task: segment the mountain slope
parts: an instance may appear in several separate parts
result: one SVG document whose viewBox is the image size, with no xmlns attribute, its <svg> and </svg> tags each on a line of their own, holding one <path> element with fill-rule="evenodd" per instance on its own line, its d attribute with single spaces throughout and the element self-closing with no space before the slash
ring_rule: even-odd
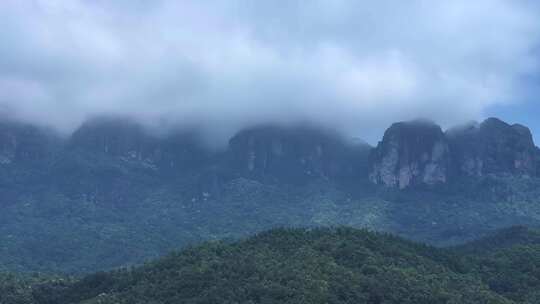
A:
<svg viewBox="0 0 540 304">
<path fill-rule="evenodd" d="M 495 232 L 487 237 L 481 239 L 450 250 L 466 256 L 462 261 L 466 261 L 463 267 L 479 276 L 493 291 L 519 303 L 540 303 L 540 231 L 524 227 L 512 227 Z"/>
<path fill-rule="evenodd" d="M 389 232 L 411 239 L 437 245 L 455 245 L 483 236 L 496 229 L 517 225 L 540 226 L 540 179 L 529 171 L 530 134 L 524 128 L 493 121 L 468 131 L 456 130 L 444 133 L 433 123 L 398 123 L 387 133 L 400 135 L 394 144 L 389 135 L 381 148 L 398 144 L 398 158 L 388 173 L 415 172 L 406 188 L 371 183 L 368 172 L 392 149 L 373 149 L 366 144 L 351 142 L 331 132 L 307 126 L 261 126 L 238 132 L 224 150 L 212 150 L 204 147 L 196 130 L 177 131 L 155 137 L 137 123 L 107 118 L 89 121 L 68 138 L 61 138 L 39 128 L 25 125 L 4 123 L 0 126 L 0 155 L 7 160 L 0 163 L 0 270 L 84 273 L 141 263 L 170 251 L 207 240 L 240 238 L 275 227 L 310 227 L 343 225 Z M 488 166 L 479 175 L 454 172 L 456 158 L 461 161 L 474 158 L 485 165 L 499 159 L 504 166 Z M 469 134 L 480 145 L 468 154 L 456 154 L 456 146 L 464 150 L 468 144 L 459 145 L 458 134 Z M 492 151 L 485 160 L 474 151 L 483 149 Z M 445 178 L 424 182 L 440 174 L 444 173 Z"/>
<path fill-rule="evenodd" d="M 529 303 L 524 301 L 515 302 L 504 296 L 505 292 L 498 293 L 466 267 L 474 261 L 480 264 L 483 260 L 463 260 L 464 256 L 454 255 L 448 251 L 406 241 L 392 236 L 346 228 L 331 229 L 280 229 L 266 232 L 237 243 L 214 242 L 184 250 L 138 268 L 91 275 L 77 281 L 55 280 L 48 283 L 34 285 L 32 295 L 35 304 L 53 303 L 57 304 L 72 303 L 306 303 Z M 527 290 L 518 289 L 519 296 L 536 288 L 531 285 Z M 540 258 L 540 250 L 535 250 L 533 254 Z M 537 259 L 528 265 L 540 265 Z M 510 257 L 507 261 L 510 265 L 515 261 Z M 521 284 L 519 277 L 512 283 Z"/>
<path fill-rule="evenodd" d="M 522 226 L 516 226 L 498 231 L 480 239 L 468 243 L 454 248 L 461 253 L 472 254 L 482 254 L 509 249 L 513 247 L 522 246 L 540 245 L 540 231 Z"/>
</svg>

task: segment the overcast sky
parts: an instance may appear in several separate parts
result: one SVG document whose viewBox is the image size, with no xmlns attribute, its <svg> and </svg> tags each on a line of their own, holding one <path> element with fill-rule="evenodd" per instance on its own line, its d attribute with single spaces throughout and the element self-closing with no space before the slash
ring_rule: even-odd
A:
<svg viewBox="0 0 540 304">
<path fill-rule="evenodd" d="M 0 111 L 26 121 L 51 125 L 65 132 L 72 130 L 89 117 L 105 114 L 129 116 L 153 126 L 201 126 L 211 135 L 228 135 L 240 128 L 259 123 L 293 123 L 303 121 L 313 122 L 374 141 L 391 122 L 426 116 L 445 126 L 470 120 L 480 120 L 491 114 L 513 122 L 525 122 L 540 136 L 539 76 L 540 72 L 540 7 L 535 1 L 507 0 L 490 0 L 404 1 L 398 0 L 258 1 L 228 0 L 224 1 L 44 0 L 1 0 L 0 5 Z"/>
</svg>

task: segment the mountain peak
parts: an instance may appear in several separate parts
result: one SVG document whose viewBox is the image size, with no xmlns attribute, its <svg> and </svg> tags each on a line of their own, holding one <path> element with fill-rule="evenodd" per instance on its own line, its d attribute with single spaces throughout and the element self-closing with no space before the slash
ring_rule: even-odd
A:
<svg viewBox="0 0 540 304">
<path fill-rule="evenodd" d="M 27 124 L 8 121 L 0 122 L 0 165 L 8 165 L 17 162 L 23 163 L 41 161 L 45 160 L 52 152 L 58 144 L 60 140 L 54 133 L 48 130 L 39 128 L 35 126 Z"/>
<path fill-rule="evenodd" d="M 480 177 L 487 175 L 525 177 L 536 176 L 540 161 L 540 152 L 534 145 L 531 133 L 527 127 L 517 124 L 511 125 L 497 118 L 489 118 L 479 124 L 472 123 L 452 128 L 443 133 L 439 126 L 429 121 L 421 120 L 395 123 L 386 131 L 382 140 L 372 154 L 370 161 L 370 181 L 392 187 L 405 188 L 414 185 L 444 183 L 451 179 L 457 179 L 462 176 Z"/>
<path fill-rule="evenodd" d="M 532 176 L 536 175 L 536 163 L 538 162 L 536 150 L 530 130 L 526 127 L 518 124 L 511 125 L 497 118 L 489 118 L 482 122 L 477 129 L 463 130 L 460 132 L 454 132 L 450 140 L 454 158 L 460 174 L 471 176 L 498 175 L 528 176 Z"/>
<path fill-rule="evenodd" d="M 494 117 L 488 117 L 488 118 L 484 120 L 481 124 L 481 126 L 490 126 L 495 127 L 493 126 L 502 127 L 508 127 L 509 125 L 509 124 L 498 118 Z"/>
<path fill-rule="evenodd" d="M 72 135 L 69 141 L 69 147 L 77 149 L 81 149 L 87 152 L 91 151 L 97 153 L 120 157 L 129 155 L 135 158 L 141 159 L 147 157 L 151 150 L 152 138 L 145 133 L 142 126 L 130 120 L 124 119 L 116 119 L 108 117 L 98 117 L 90 120 L 81 125 Z"/>
<path fill-rule="evenodd" d="M 500 135 L 500 132 L 504 132 L 508 134 L 515 133 L 514 136 L 520 136 L 527 140 L 530 138 L 532 142 L 532 136 L 531 132 L 529 128 L 523 125 L 515 123 L 511 125 L 497 118 L 492 117 L 485 120 L 479 125 L 479 129 L 486 132 L 490 132 L 496 135 Z"/>
<path fill-rule="evenodd" d="M 413 185 L 426 184 L 433 184 L 446 182 L 447 178 L 449 158 L 449 147 L 443 132 L 440 127 L 432 122 L 423 120 L 414 120 L 416 121 L 394 123 L 385 133 L 383 139 L 372 153 L 370 158 L 371 166 L 369 178 L 374 183 L 402 189 Z"/>
<path fill-rule="evenodd" d="M 354 168 L 358 158 L 362 159 L 362 154 L 355 155 L 356 150 L 367 150 L 366 146 L 349 144 L 338 135 L 331 131 L 308 126 L 284 127 L 265 125 L 243 130 L 236 135 L 230 140 L 229 147 L 232 158 L 232 163 L 236 171 L 245 176 L 261 179 L 299 181 L 307 178 L 337 176 L 345 174 L 358 174 L 358 172 L 351 172 Z"/>
</svg>

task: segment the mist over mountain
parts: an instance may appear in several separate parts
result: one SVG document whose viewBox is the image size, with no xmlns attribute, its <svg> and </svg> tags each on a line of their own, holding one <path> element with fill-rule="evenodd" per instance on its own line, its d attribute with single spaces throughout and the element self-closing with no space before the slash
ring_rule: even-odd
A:
<svg viewBox="0 0 540 304">
<path fill-rule="evenodd" d="M 358 139 L 352 140 L 334 131 L 306 124 L 286 127 L 266 124 L 237 132 L 225 148 L 214 149 L 206 145 L 197 129 L 183 130 L 155 135 L 134 120 L 107 117 L 89 120 L 67 138 L 43 128 L 21 123 L 3 123 L 0 129 L 0 192 L 4 209 L 0 226 L 2 246 L 0 260 L 6 270 L 80 273 L 134 264 L 178 248 L 212 239 L 234 239 L 275 227 L 312 227 L 344 225 L 394 233 L 411 239 L 438 245 L 460 244 L 486 234 L 495 229 L 518 225 L 540 226 L 540 170 L 540 151 L 533 143 L 531 133 L 525 126 L 508 124 L 496 118 L 443 131 L 434 122 L 419 120 L 392 124 L 375 148 Z"/>
<path fill-rule="evenodd" d="M 0 304 L 262 303 L 379 304 L 385 303 L 436 304 L 475 303 L 540 304 L 540 149 L 536 145 L 540 138 L 540 45 L 540 2 L 532 0 L 427 0 L 393 1 L 315 0 L 311 1 L 184 0 L 0 0 Z"/>
<path fill-rule="evenodd" d="M 25 1 L 7 0 L 0 3 L 0 111 L 23 122 L 51 126 L 68 135 L 90 118 L 103 115 L 128 117 L 156 130 L 196 127 L 203 130 L 207 140 L 225 147 L 228 139 L 241 130 L 259 124 L 292 125 L 305 122 L 336 130 L 348 136 L 359 136 L 374 144 L 382 135 L 385 128 L 393 122 L 428 117 L 446 127 L 470 120 L 482 118 L 496 105 L 503 109 L 494 115 L 506 116 L 508 108 L 518 104 L 534 104 L 537 88 L 535 76 L 539 68 L 537 50 L 540 40 L 539 8 L 536 1 L 450 1 L 443 3 L 380 1 L 370 3 L 345 0 L 262 4 L 255 5 L 249 1 L 212 1 L 208 3 L 163 0 L 148 2 L 114 1 Z"/>
</svg>

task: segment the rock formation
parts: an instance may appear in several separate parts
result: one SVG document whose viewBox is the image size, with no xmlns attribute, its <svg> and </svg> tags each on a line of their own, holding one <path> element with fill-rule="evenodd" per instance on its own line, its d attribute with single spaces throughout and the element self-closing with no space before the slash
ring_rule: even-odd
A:
<svg viewBox="0 0 540 304">
<path fill-rule="evenodd" d="M 434 185 L 467 178 L 476 178 L 485 176 L 538 177 L 540 172 L 540 150 L 535 146 L 529 129 L 521 125 L 510 125 L 492 117 L 479 124 L 473 123 L 451 129 L 444 133 L 436 124 L 426 121 L 416 121 L 395 123 L 386 131 L 381 142 L 373 149 L 364 143 L 352 144 L 334 133 L 307 126 L 282 127 L 272 126 L 263 126 L 246 129 L 236 134 L 222 152 L 210 151 L 201 143 L 199 134 L 194 131 L 173 132 L 159 136 L 149 135 L 141 125 L 125 120 L 113 118 L 103 118 L 86 122 L 68 138 L 64 140 L 41 128 L 18 123 L 0 122 L 0 165 L 5 167 L 14 164 L 36 167 L 36 163 L 45 165 L 49 163 L 59 176 L 79 175 L 102 180 L 106 176 L 115 176 L 120 179 L 123 166 L 155 171 L 160 176 L 166 178 L 199 174 L 202 182 L 240 177 L 275 183 L 301 183 L 317 177 L 335 182 L 347 181 L 352 183 L 368 179 L 375 184 L 402 189 L 422 185 Z M 89 164 L 93 164 L 101 170 L 86 170 Z"/>
<path fill-rule="evenodd" d="M 232 165 L 239 175 L 252 178 L 279 181 L 289 181 L 298 182 L 312 177 L 335 178 L 354 175 L 362 175 L 359 168 L 365 161 L 365 156 L 370 147 L 366 144 L 348 144 L 335 134 L 308 127 L 297 127 L 283 128 L 271 126 L 264 126 L 245 130 L 239 133 L 230 140 L 229 148 Z"/>
<path fill-rule="evenodd" d="M 446 133 L 450 143 L 456 170 L 458 175 L 474 176 L 499 175 L 528 177 L 537 175 L 537 149 L 534 144 L 530 130 L 528 128 L 518 124 L 510 125 L 496 118 L 490 118 L 479 124 L 472 124 L 468 126 L 451 129 Z"/>
<path fill-rule="evenodd" d="M 0 166 L 13 164 L 26 165 L 35 164 L 37 162 L 45 162 L 52 154 L 54 150 L 59 148 L 59 138 L 48 131 L 34 126 L 19 123 L 9 122 L 2 122 L 0 125 Z"/>
<path fill-rule="evenodd" d="M 503 176 L 510 177 L 530 177 L 537 176 L 540 171 L 540 156 L 539 149 L 534 145 L 530 129 L 518 124 L 510 125 L 496 118 L 490 118 L 479 124 L 473 123 L 453 128 L 443 133 L 440 127 L 432 123 L 423 121 L 403 122 L 394 124 L 386 131 L 382 141 L 371 153 L 369 178 L 373 183 L 402 189 L 417 185 L 431 185 L 459 179 L 463 177 Z"/>
<path fill-rule="evenodd" d="M 430 185 L 447 182 L 448 176 L 450 159 L 448 143 L 440 127 L 430 122 L 424 121 L 414 121 L 412 122 L 402 122 L 393 124 L 385 133 L 383 139 L 371 153 L 369 179 L 374 183 L 401 189 L 411 186 L 425 184 Z"/>
<path fill-rule="evenodd" d="M 101 118 L 87 122 L 74 132 L 69 141 L 68 145 L 70 149 L 117 158 L 124 161 L 150 168 L 173 172 L 196 168 L 206 161 L 211 152 L 204 148 L 195 133 L 190 131 L 171 133 L 161 136 L 157 136 L 147 133 L 143 126 L 129 120 Z"/>
</svg>

